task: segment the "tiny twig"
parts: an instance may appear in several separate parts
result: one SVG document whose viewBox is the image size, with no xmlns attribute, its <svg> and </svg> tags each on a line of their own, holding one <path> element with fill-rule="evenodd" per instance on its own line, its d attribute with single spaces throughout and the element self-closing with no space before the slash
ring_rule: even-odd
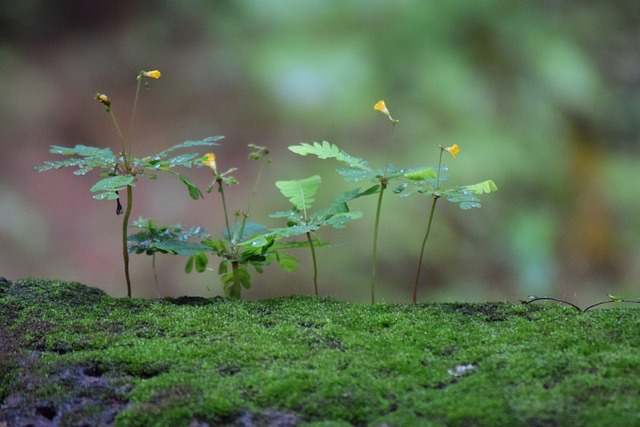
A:
<svg viewBox="0 0 640 427">
<path fill-rule="evenodd" d="M 520 301 L 524 304 L 529 304 L 533 302 L 539 301 L 548 300 L 568 305 L 574 308 L 580 312 L 584 313 L 591 309 L 601 305 L 612 303 L 622 303 L 620 302 L 629 303 L 633 303 L 640 304 L 640 300 L 626 300 L 622 298 L 614 297 L 607 301 L 604 301 L 593 304 L 583 309 L 576 305 L 570 302 L 561 299 L 550 297 L 536 297 L 534 296 L 527 300 Z"/>
<path fill-rule="evenodd" d="M 522 303 L 524 304 L 528 304 L 532 303 L 536 301 L 549 300 L 556 302 L 565 304 L 571 306 L 580 312 L 584 312 L 581 308 L 574 304 L 570 302 L 555 298 L 551 297 L 533 297 L 533 299 L 527 300 L 523 300 Z"/>
</svg>

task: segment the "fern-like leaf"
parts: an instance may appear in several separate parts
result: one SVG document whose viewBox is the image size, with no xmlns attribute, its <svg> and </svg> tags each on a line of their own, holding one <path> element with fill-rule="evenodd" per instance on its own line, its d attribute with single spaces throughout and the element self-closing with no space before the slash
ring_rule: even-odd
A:
<svg viewBox="0 0 640 427">
<path fill-rule="evenodd" d="M 157 154 L 154 158 L 163 158 L 167 157 L 168 153 L 179 149 L 191 147 L 196 146 L 215 146 L 220 145 L 215 142 L 225 138 L 222 136 L 212 136 L 202 140 L 192 141 L 186 141 L 169 148 Z"/>
<path fill-rule="evenodd" d="M 367 170 L 370 169 L 369 164 L 364 159 L 352 156 L 340 149 L 334 144 L 332 144 L 327 141 L 323 141 L 322 143 L 314 142 L 313 144 L 303 143 L 293 146 L 288 147 L 289 150 L 297 154 L 304 156 L 311 154 L 315 155 L 321 159 L 335 158 L 337 160 L 349 164 L 350 167 L 354 168 Z"/>
<path fill-rule="evenodd" d="M 314 197 L 321 183 L 321 178 L 319 175 L 315 175 L 301 180 L 277 181 L 275 184 L 283 195 L 288 198 L 290 202 L 300 210 L 305 211 L 310 208 L 312 204 L 315 200 Z"/>
</svg>

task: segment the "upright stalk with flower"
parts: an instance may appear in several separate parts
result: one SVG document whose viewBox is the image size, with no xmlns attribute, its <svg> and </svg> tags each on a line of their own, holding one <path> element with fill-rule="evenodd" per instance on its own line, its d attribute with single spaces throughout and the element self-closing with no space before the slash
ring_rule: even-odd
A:
<svg viewBox="0 0 640 427">
<path fill-rule="evenodd" d="M 248 238 L 266 230 L 264 226 L 248 221 L 251 204 L 251 200 L 246 211 L 234 211 L 235 222 L 231 225 L 229 212 L 225 195 L 225 187 L 239 183 L 231 174 L 237 169 L 233 168 L 223 173 L 218 172 L 215 153 L 208 153 L 201 159 L 203 164 L 211 169 L 214 178 L 207 190 L 209 194 L 216 186 L 222 202 L 225 225 L 224 240 L 206 239 L 201 243 L 222 258 L 218 271 L 223 287 L 225 296 L 240 299 L 242 287 L 249 288 L 251 284 L 247 264 L 252 264 L 260 272 L 261 266 L 270 263 L 267 254 L 273 242 L 269 245 L 255 245 L 247 249 L 243 244 Z M 251 144 L 248 146 L 254 150 L 249 155 L 250 159 L 260 161 L 260 165 L 253 190 L 251 199 L 255 196 L 261 176 L 264 163 L 263 161 L 270 162 L 267 148 Z M 190 256 L 186 269 L 189 273 L 195 265 L 197 271 L 204 271 L 208 262 L 205 251 Z"/>
<path fill-rule="evenodd" d="M 177 176 L 186 186 L 192 199 L 202 198 L 202 192 L 187 178 L 172 170 L 176 166 L 191 168 L 194 159 L 198 157 L 198 153 L 186 154 L 168 158 L 172 151 L 184 148 L 203 145 L 210 146 L 223 137 L 212 137 L 197 141 L 186 141 L 154 155 L 142 158 L 135 157 L 132 152 L 134 137 L 133 132 L 140 91 L 143 84 L 148 89 L 148 78 L 157 79 L 161 76 L 160 70 L 140 71 L 137 77 L 137 86 L 128 135 L 123 134 L 112 108 L 112 101 L 106 94 L 98 93 L 95 97 L 105 108 L 113 121 L 120 144 L 120 151 L 117 156 L 108 148 L 100 148 L 78 145 L 72 148 L 57 146 L 52 146 L 50 151 L 55 154 L 80 156 L 61 161 L 47 162 L 34 169 L 38 172 L 66 167 L 77 167 L 75 175 L 84 175 L 95 168 L 102 170 L 99 181 L 91 187 L 90 191 L 96 193 L 93 197 L 100 200 L 116 200 L 116 215 L 124 213 L 119 197 L 120 191 L 126 190 L 127 198 L 121 230 L 124 269 L 128 298 L 133 294 L 129 269 L 129 253 L 127 245 L 127 234 L 133 203 L 133 188 L 139 176 L 145 176 L 150 179 L 154 179 L 158 171 L 166 171 Z"/>
<path fill-rule="evenodd" d="M 315 142 L 313 144 L 303 143 L 288 148 L 293 152 L 304 156 L 309 154 L 313 154 L 322 159 L 334 158 L 348 165 L 348 167 L 336 169 L 338 173 L 342 175 L 347 181 L 357 182 L 363 180 L 369 180 L 377 182 L 376 186 L 364 191 L 362 195 L 378 194 L 373 234 L 372 255 L 373 259 L 371 289 L 371 302 L 375 303 L 376 297 L 377 248 L 382 201 L 385 191 L 392 180 L 402 179 L 405 172 L 388 163 L 391 148 L 390 144 L 387 153 L 387 162 L 383 168 L 374 168 L 364 159 L 352 156 L 327 141 L 321 143 Z M 398 121 L 391 117 L 385 102 L 381 100 L 374 105 L 374 109 L 381 112 L 387 116 L 392 126 L 392 134 Z"/>
<path fill-rule="evenodd" d="M 448 179 L 448 175 L 444 174 L 447 170 L 442 164 L 443 153 L 448 152 L 454 159 L 460 150 L 456 143 L 451 146 L 447 147 L 440 145 L 439 161 L 436 169 L 426 169 L 413 171 L 405 174 L 405 177 L 411 181 L 411 186 L 407 185 L 397 188 L 394 192 L 399 193 L 403 192 L 408 187 L 412 190 L 431 197 L 432 201 L 428 217 L 426 230 L 421 247 L 412 295 L 412 300 L 415 304 L 417 300 L 417 293 L 425 247 L 429 237 L 433 221 L 434 214 L 437 202 L 442 196 L 451 202 L 459 204 L 460 208 L 465 209 L 480 207 L 479 199 L 476 196 L 483 194 L 497 191 L 497 187 L 492 180 L 487 180 L 477 184 L 450 188 L 443 188 L 441 184 Z"/>
<path fill-rule="evenodd" d="M 288 147 L 295 153 L 305 156 L 311 154 L 321 159 L 333 158 L 348 165 L 337 170 L 346 180 L 354 182 L 364 180 L 370 180 L 377 181 L 377 185 L 363 192 L 362 195 L 378 194 L 378 198 L 374 223 L 373 250 L 373 263 L 371 289 L 371 300 L 374 304 L 376 300 L 376 276 L 377 250 L 381 208 L 384 192 L 392 180 L 399 180 L 401 184 L 392 190 L 396 194 L 415 192 L 432 196 L 432 204 L 427 223 L 427 231 L 421 248 L 420 259 L 415 288 L 419 280 L 420 268 L 424 254 L 424 249 L 430 233 L 436 203 L 439 198 L 443 196 L 448 200 L 458 204 L 463 209 L 469 209 L 475 207 L 480 207 L 479 199 L 475 196 L 497 190 L 496 186 L 491 179 L 474 185 L 442 189 L 441 184 L 449 177 L 442 173 L 446 169 L 442 167 L 442 154 L 445 150 L 455 157 L 459 150 L 457 144 L 450 147 L 441 147 L 439 167 L 423 167 L 400 169 L 388 163 L 390 150 L 390 145 L 387 155 L 387 164 L 382 168 L 371 167 L 367 161 L 361 158 L 352 156 L 327 141 L 321 143 L 316 142 L 312 144 L 306 143 Z M 374 109 L 381 112 L 388 117 L 392 126 L 392 134 L 398 121 L 391 116 L 385 102 L 381 100 L 374 105 Z M 415 301 L 417 292 L 414 288 L 413 299 Z"/>
<path fill-rule="evenodd" d="M 439 146 L 440 150 L 439 161 L 437 170 L 437 174 L 435 186 L 435 190 L 431 196 L 432 200 L 432 203 L 428 218 L 427 227 L 422 243 L 418 263 L 415 282 L 412 296 L 412 300 L 415 304 L 417 297 L 417 290 L 425 248 L 430 232 L 436 205 L 437 201 L 442 196 L 439 192 L 440 186 L 440 180 L 442 169 L 442 156 L 445 151 L 449 152 L 454 159 L 459 152 L 459 148 L 457 144 L 450 147 Z"/>
<path fill-rule="evenodd" d="M 380 188 L 377 201 L 376 212 L 374 223 L 374 229 L 372 249 L 372 270 L 371 293 L 371 300 L 372 304 L 375 303 L 375 293 L 377 270 L 377 248 L 379 227 L 382 199 L 385 191 L 388 185 L 389 177 L 387 177 L 387 171 L 391 148 L 391 144 L 388 144 L 387 155 L 384 172 L 381 176 L 378 177 L 380 184 Z M 389 118 L 392 126 L 392 135 L 398 121 L 392 118 L 384 100 L 380 100 L 374 105 L 374 109 L 383 113 Z"/>
</svg>

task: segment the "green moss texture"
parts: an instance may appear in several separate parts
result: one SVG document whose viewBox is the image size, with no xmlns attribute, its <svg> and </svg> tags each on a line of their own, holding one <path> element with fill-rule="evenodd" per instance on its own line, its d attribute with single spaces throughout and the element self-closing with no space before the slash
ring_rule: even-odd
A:
<svg viewBox="0 0 640 427">
<path fill-rule="evenodd" d="M 550 303 L 524 305 L 507 303 L 393 304 L 357 305 L 330 299 L 294 296 L 260 301 L 234 301 L 217 298 L 187 298 L 152 300 L 111 298 L 102 291 L 76 283 L 27 279 L 0 285 L 0 426 L 53 425 L 180 426 L 234 425 L 263 426 L 315 425 L 320 426 L 562 426 L 640 425 L 640 310 L 622 305 L 580 313 L 571 307 Z"/>
</svg>

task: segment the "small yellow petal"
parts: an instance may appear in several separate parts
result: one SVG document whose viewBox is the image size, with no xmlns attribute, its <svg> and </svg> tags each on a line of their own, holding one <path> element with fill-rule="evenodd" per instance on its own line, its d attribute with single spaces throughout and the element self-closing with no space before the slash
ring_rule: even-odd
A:
<svg viewBox="0 0 640 427">
<path fill-rule="evenodd" d="M 144 72 L 142 74 L 146 77 L 157 79 L 161 76 L 161 74 L 159 70 L 153 70 L 151 71 L 142 71 Z"/>
<path fill-rule="evenodd" d="M 214 171 L 214 173 L 217 173 L 216 158 L 214 154 L 212 153 L 208 153 L 205 155 L 206 159 L 203 163 Z"/>
<path fill-rule="evenodd" d="M 383 113 L 386 115 L 388 115 L 390 114 L 388 110 L 384 101 L 383 100 L 379 100 L 374 106 L 374 109 Z"/>
<path fill-rule="evenodd" d="M 455 144 L 449 147 L 444 147 L 443 149 L 451 154 L 452 157 L 455 158 L 457 154 L 458 154 L 460 150 L 457 144 Z"/>
</svg>

